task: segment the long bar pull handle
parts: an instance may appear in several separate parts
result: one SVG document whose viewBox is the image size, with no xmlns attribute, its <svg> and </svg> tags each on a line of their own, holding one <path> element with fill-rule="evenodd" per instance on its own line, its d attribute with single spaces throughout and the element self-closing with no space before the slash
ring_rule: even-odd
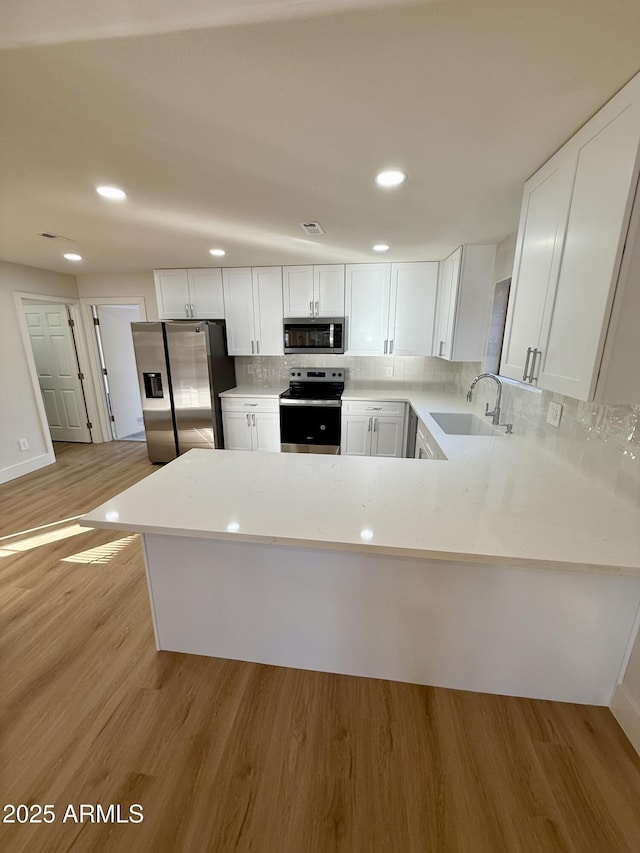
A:
<svg viewBox="0 0 640 853">
<path fill-rule="evenodd" d="M 445 341 L 440 341 L 439 352 L 438 354 L 441 358 L 443 355 L 443 351 L 445 343 Z"/>
<path fill-rule="evenodd" d="M 388 348 L 388 340 L 385 340 L 384 343 L 384 354 L 387 354 Z"/>
<path fill-rule="evenodd" d="M 319 301 L 316 301 L 315 304 L 315 316 L 318 316 L 319 314 Z"/>
<path fill-rule="evenodd" d="M 251 344 L 251 348 L 252 356 L 254 353 L 254 342 L 252 339 Z"/>
<path fill-rule="evenodd" d="M 257 354 L 260 354 L 260 342 L 258 339 L 256 342 L 256 350 Z"/>
<path fill-rule="evenodd" d="M 195 313 L 193 304 L 190 304 L 190 315 L 192 319 L 195 317 Z"/>
<path fill-rule="evenodd" d="M 377 429 L 377 426 L 378 418 L 376 417 L 377 418 L 373 418 L 373 429 L 374 433 Z"/>
<path fill-rule="evenodd" d="M 527 381 L 528 377 L 529 364 L 531 355 L 534 350 L 530 347 L 527 348 L 527 353 L 525 365 L 523 375 L 523 381 Z"/>
<path fill-rule="evenodd" d="M 534 348 L 531 368 L 530 383 L 538 380 L 538 376 L 535 369 L 537 356 L 542 354 L 542 351 L 536 348 Z"/>
<path fill-rule="evenodd" d="M 185 313 L 187 318 L 191 317 L 190 316 L 189 311 L 189 304 L 187 303 L 185 303 Z"/>
<path fill-rule="evenodd" d="M 251 425 L 250 417 L 250 413 L 246 413 L 247 423 L 248 427 L 252 426 Z"/>
<path fill-rule="evenodd" d="M 254 427 L 256 426 L 256 422 L 255 413 L 251 413 L 252 421 Z"/>
<path fill-rule="evenodd" d="M 369 417 L 368 422 L 368 430 L 366 431 L 370 432 L 371 430 L 371 425 L 372 419 L 373 418 Z"/>
<path fill-rule="evenodd" d="M 312 316 L 314 315 L 314 311 L 313 306 L 314 304 L 312 299 L 309 303 L 310 309 L 309 307 L 309 312 L 310 316 Z"/>
<path fill-rule="evenodd" d="M 394 344 L 394 339 L 390 340 L 389 353 L 389 354 L 393 354 Z"/>
</svg>

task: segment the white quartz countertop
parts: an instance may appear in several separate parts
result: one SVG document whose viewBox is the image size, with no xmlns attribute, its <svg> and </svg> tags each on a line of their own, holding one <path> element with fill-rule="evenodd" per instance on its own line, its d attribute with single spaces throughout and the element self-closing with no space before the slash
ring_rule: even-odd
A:
<svg viewBox="0 0 640 853">
<path fill-rule="evenodd" d="M 243 397 L 266 398 L 271 398 L 278 397 L 289 387 L 287 383 L 282 385 L 265 388 L 257 388 L 250 386 L 237 386 L 219 394 L 220 397 Z"/>
<path fill-rule="evenodd" d="M 598 486 L 517 435 L 491 437 L 445 435 L 429 415 L 429 411 L 470 411 L 455 395 L 416 391 L 381 391 L 347 391 L 343 399 L 404 400 L 410 402 L 449 459 L 434 461 L 194 449 L 83 517 L 81 525 L 121 530 L 359 551 L 472 562 L 484 562 L 640 575 L 640 530 L 637 507 Z"/>
</svg>

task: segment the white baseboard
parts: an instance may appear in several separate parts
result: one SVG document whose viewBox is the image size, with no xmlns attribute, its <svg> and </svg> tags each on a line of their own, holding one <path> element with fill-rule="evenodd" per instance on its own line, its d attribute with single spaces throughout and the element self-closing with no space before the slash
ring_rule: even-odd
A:
<svg viewBox="0 0 640 853">
<path fill-rule="evenodd" d="M 0 484 L 4 483 L 23 476 L 34 471 L 52 464 L 56 461 L 55 456 L 53 452 L 46 453 L 9 467 L 0 470 Z"/>
<path fill-rule="evenodd" d="M 623 684 L 619 682 L 613 696 L 610 708 L 626 735 L 638 753 L 640 754 L 640 707 Z"/>
</svg>

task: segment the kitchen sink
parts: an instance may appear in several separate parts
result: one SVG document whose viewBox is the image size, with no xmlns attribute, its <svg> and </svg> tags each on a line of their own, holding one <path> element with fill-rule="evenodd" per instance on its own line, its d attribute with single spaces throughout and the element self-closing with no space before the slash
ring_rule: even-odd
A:
<svg viewBox="0 0 640 853">
<path fill-rule="evenodd" d="M 485 436 L 498 436 L 504 434 L 492 425 L 474 414 L 466 413 L 430 412 L 430 415 L 445 433 L 456 435 Z"/>
</svg>

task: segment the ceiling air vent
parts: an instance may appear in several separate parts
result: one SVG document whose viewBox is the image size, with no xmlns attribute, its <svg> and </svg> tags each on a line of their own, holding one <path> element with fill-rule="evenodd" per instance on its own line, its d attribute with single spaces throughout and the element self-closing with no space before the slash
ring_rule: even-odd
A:
<svg viewBox="0 0 640 853">
<path fill-rule="evenodd" d="M 309 222 L 308 221 L 299 223 L 302 228 L 307 234 L 311 236 L 315 236 L 324 235 L 325 233 L 321 226 L 318 222 L 313 221 Z"/>
</svg>

